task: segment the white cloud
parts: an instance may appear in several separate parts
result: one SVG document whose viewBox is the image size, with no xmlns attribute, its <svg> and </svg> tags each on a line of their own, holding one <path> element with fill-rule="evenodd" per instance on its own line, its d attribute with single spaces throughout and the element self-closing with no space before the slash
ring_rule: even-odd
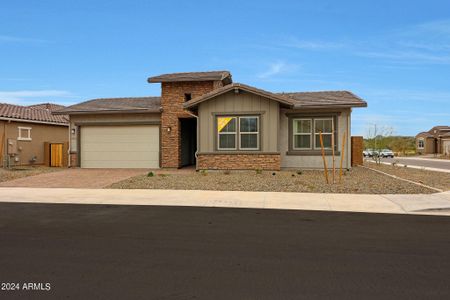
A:
<svg viewBox="0 0 450 300">
<path fill-rule="evenodd" d="M 74 97 L 70 92 L 62 90 L 22 90 L 20 91 L 0 91 L 0 102 L 5 102 L 17 104 L 22 104 L 26 103 L 33 102 L 33 100 L 38 100 L 41 102 L 50 100 L 47 98 L 72 98 Z M 51 99 L 58 101 L 58 99 Z"/>
<path fill-rule="evenodd" d="M 294 37 L 291 37 L 287 39 L 287 41 L 282 43 L 283 46 L 295 48 L 299 49 L 318 50 L 325 50 L 330 49 L 343 48 L 344 44 L 336 42 L 316 41 L 304 40 L 300 40 Z"/>
<path fill-rule="evenodd" d="M 0 43 L 43 43 L 49 42 L 47 40 L 34 38 L 23 37 L 4 35 L 0 35 Z"/>
<path fill-rule="evenodd" d="M 288 64 L 284 62 L 280 61 L 279 61 L 269 65 L 268 70 L 265 71 L 257 75 L 258 78 L 263 79 L 268 79 L 275 76 L 288 73 L 296 70 L 297 69 L 297 65 Z"/>
</svg>

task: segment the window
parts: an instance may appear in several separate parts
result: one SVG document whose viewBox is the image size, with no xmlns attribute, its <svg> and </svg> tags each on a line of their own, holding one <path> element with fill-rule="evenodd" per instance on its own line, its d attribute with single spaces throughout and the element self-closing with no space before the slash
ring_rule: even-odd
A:
<svg viewBox="0 0 450 300">
<path fill-rule="evenodd" d="M 236 144 L 237 128 L 236 124 L 237 122 L 237 117 L 218 117 L 217 120 L 218 143 L 218 150 L 237 150 Z"/>
<path fill-rule="evenodd" d="M 293 122 L 293 149 L 298 150 L 312 149 L 312 119 L 294 119 Z"/>
<path fill-rule="evenodd" d="M 332 145 L 333 133 L 335 140 L 335 150 L 338 150 L 338 144 L 336 123 L 337 117 L 333 115 L 321 116 L 307 116 L 295 115 L 289 118 L 289 151 L 291 155 L 296 155 L 309 153 L 313 154 L 320 153 L 321 148 L 320 135 L 322 133 L 324 149 L 328 151 L 332 149 Z"/>
<path fill-rule="evenodd" d="M 259 116 L 221 116 L 217 118 L 217 131 L 218 137 L 217 144 L 218 150 L 259 150 Z"/>
<path fill-rule="evenodd" d="M 241 150 L 258 150 L 259 146 L 258 143 L 259 139 L 258 124 L 258 117 L 254 116 L 255 117 L 239 117 L 239 125 L 240 147 Z"/>
<path fill-rule="evenodd" d="M 18 140 L 27 141 L 31 141 L 31 127 L 18 127 L 18 132 L 19 130 L 18 136 Z"/>
<path fill-rule="evenodd" d="M 184 96 L 185 97 L 185 101 L 188 101 L 192 99 L 192 97 L 191 93 L 185 93 Z"/>
<path fill-rule="evenodd" d="M 418 141 L 418 149 L 424 149 L 424 139 L 422 138 L 421 137 Z"/>
<path fill-rule="evenodd" d="M 315 149 L 321 149 L 320 136 L 320 132 L 322 133 L 323 143 L 325 149 L 331 149 L 332 145 L 333 123 L 333 119 L 331 118 L 323 118 L 319 119 L 314 119 L 315 146 L 314 144 Z"/>
</svg>

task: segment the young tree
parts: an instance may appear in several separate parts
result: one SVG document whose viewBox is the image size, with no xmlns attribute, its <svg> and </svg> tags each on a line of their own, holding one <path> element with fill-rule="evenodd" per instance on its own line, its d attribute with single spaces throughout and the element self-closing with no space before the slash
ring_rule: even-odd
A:
<svg viewBox="0 0 450 300">
<path fill-rule="evenodd" d="M 366 138 L 367 136 L 366 143 L 366 147 L 373 150 L 373 155 L 372 157 L 378 165 L 381 163 L 381 159 L 380 152 L 388 147 L 388 137 L 392 136 L 393 131 L 392 127 L 384 126 L 378 126 L 377 124 L 373 124 L 367 129 Z"/>
</svg>

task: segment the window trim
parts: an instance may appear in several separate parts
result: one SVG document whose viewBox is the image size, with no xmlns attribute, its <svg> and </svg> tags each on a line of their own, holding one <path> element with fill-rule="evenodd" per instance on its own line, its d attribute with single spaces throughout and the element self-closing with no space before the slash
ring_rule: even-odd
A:
<svg viewBox="0 0 450 300">
<path fill-rule="evenodd" d="M 18 132 L 19 132 L 17 140 L 24 141 L 32 141 L 31 132 L 32 128 L 30 127 L 25 127 L 19 126 L 18 128 Z M 28 134 L 27 133 L 28 137 L 22 137 L 22 130 L 27 130 Z"/>
<path fill-rule="evenodd" d="M 220 152 L 253 152 L 261 152 L 261 119 L 261 113 L 243 113 L 237 112 L 235 113 L 213 113 L 214 119 L 213 117 L 214 127 L 214 133 L 216 141 L 215 144 L 215 151 Z M 220 143 L 219 145 L 220 140 L 219 135 L 224 133 L 218 133 L 217 122 L 218 118 L 223 118 L 226 117 L 236 118 L 237 122 L 236 132 L 230 134 L 236 134 L 236 138 L 235 142 L 236 148 L 220 148 Z M 240 125 L 240 118 L 245 118 L 247 117 L 253 117 L 257 118 L 258 131 L 256 133 L 252 132 L 243 132 L 243 134 L 257 134 L 257 148 L 241 148 L 241 141 L 240 136 L 241 138 Z"/>
<path fill-rule="evenodd" d="M 295 150 L 301 150 L 299 151 L 306 150 L 312 150 L 313 144 L 313 138 L 312 140 L 313 134 L 313 118 L 292 118 L 292 149 Z M 294 127 L 293 122 L 297 121 L 301 121 L 303 120 L 307 120 L 311 122 L 310 126 L 311 130 L 309 133 L 295 133 L 293 129 L 294 129 Z M 307 148 L 295 147 L 295 141 L 294 137 L 297 135 L 309 135 L 310 137 L 310 147 Z"/>
<path fill-rule="evenodd" d="M 315 150 L 319 150 L 323 149 L 321 147 L 317 147 L 316 142 L 316 136 L 320 136 L 320 131 L 318 134 L 316 131 L 316 121 L 318 121 L 331 120 L 332 124 L 332 128 L 331 132 L 327 132 L 327 133 L 322 132 L 322 136 L 328 135 L 332 137 L 333 136 L 334 122 L 334 118 L 332 117 L 321 117 L 317 118 L 313 118 L 313 123 L 314 140 L 314 144 L 313 146 Z M 324 150 L 332 150 L 332 146 L 328 147 L 324 147 Z M 335 141 L 335 148 L 336 146 L 336 139 Z"/>
<path fill-rule="evenodd" d="M 238 126 L 239 126 L 238 122 L 238 118 L 234 116 L 228 116 L 222 115 L 224 116 L 219 116 L 215 118 L 215 122 L 216 126 L 215 126 L 217 134 L 217 149 L 221 151 L 230 151 L 237 150 L 238 146 L 237 140 L 238 132 Z M 217 129 L 217 122 L 218 118 L 227 118 L 225 117 L 229 117 L 236 120 L 236 128 L 234 132 L 219 132 Z M 235 147 L 233 148 L 221 148 L 220 145 L 220 135 L 233 135 L 231 134 L 235 135 Z"/>
<path fill-rule="evenodd" d="M 423 138 L 419 138 L 418 141 L 417 149 L 419 149 L 423 150 L 425 147 L 425 139 Z M 420 142 L 422 142 L 422 146 L 420 146 Z"/>
</svg>

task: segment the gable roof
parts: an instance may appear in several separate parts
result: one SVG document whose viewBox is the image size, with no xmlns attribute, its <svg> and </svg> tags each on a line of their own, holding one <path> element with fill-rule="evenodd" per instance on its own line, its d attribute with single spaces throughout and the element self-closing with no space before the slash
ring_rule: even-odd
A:
<svg viewBox="0 0 450 300">
<path fill-rule="evenodd" d="M 317 92 L 300 92 L 280 93 L 278 94 L 287 97 L 293 101 L 295 108 L 318 108 L 326 106 L 327 107 L 367 107 L 367 103 L 359 97 L 352 93 L 348 91 L 319 91 Z"/>
<path fill-rule="evenodd" d="M 184 103 L 184 107 L 187 108 L 195 106 L 202 102 L 234 89 L 239 89 L 265 97 L 279 102 L 290 108 L 316 108 L 339 107 L 366 107 L 367 103 L 359 97 L 348 91 L 333 91 L 311 92 L 276 93 L 272 93 L 267 91 L 243 84 L 239 83 L 234 83 L 212 91 L 206 94 Z"/>
<path fill-rule="evenodd" d="M 239 83 L 233 83 L 214 90 L 199 97 L 193 99 L 184 103 L 183 106 L 187 108 L 196 106 L 202 102 L 203 102 L 232 90 L 240 90 L 248 92 L 262 96 L 279 102 L 289 107 L 293 107 L 293 102 L 289 98 L 263 90 L 254 87 Z"/>
<path fill-rule="evenodd" d="M 94 99 L 70 106 L 60 110 L 54 111 L 53 114 L 66 114 L 89 113 L 94 113 L 135 112 L 137 113 L 142 112 L 147 113 L 152 112 L 159 113 L 161 108 L 161 102 L 160 97 L 127 97 L 125 98 L 104 98 Z"/>
<path fill-rule="evenodd" d="M 48 123 L 58 125 L 68 125 L 68 120 L 67 116 L 63 115 L 57 115 L 59 116 L 52 115 L 51 111 L 44 109 L 37 108 L 3 103 L 0 103 L 0 119 L 11 119 L 24 122 L 31 122 Z"/>
<path fill-rule="evenodd" d="M 51 111 L 59 110 L 65 108 L 65 106 L 53 103 L 40 103 L 38 104 L 30 105 L 27 107 L 41 109 L 45 109 Z"/>
<path fill-rule="evenodd" d="M 428 132 L 421 132 L 417 134 L 416 137 L 416 138 L 419 137 L 433 137 L 433 135 Z"/>
<path fill-rule="evenodd" d="M 175 82 L 192 81 L 222 81 L 226 79 L 226 84 L 232 83 L 231 77 L 231 73 L 228 71 L 209 71 L 207 72 L 192 72 L 174 73 L 164 74 L 156 76 L 150 77 L 146 80 L 150 83 Z"/>
</svg>

